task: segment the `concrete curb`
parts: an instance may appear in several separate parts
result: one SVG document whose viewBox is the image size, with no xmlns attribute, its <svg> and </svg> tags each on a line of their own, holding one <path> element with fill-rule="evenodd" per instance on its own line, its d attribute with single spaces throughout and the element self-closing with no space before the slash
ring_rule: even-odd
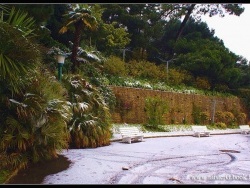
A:
<svg viewBox="0 0 250 188">
<path fill-rule="evenodd" d="M 189 136 L 193 136 L 193 131 L 181 131 L 177 132 L 154 132 L 144 133 L 144 138 L 151 138 L 168 137 L 172 137 Z M 241 131 L 238 129 L 229 129 L 225 130 L 211 130 L 210 132 L 210 136 L 212 135 L 216 135 L 233 134 L 241 134 Z M 115 133 L 117 134 L 114 134 L 113 138 L 110 139 L 111 142 L 117 142 L 122 141 L 121 135 L 119 133 Z"/>
</svg>

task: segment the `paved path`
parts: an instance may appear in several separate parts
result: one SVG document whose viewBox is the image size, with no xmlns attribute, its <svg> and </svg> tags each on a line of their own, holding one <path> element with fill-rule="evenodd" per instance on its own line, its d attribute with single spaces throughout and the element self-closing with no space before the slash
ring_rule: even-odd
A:
<svg viewBox="0 0 250 188">
<path fill-rule="evenodd" d="M 190 132 L 183 136 L 177 136 L 181 134 L 173 133 L 168 136 L 156 138 L 152 138 L 152 133 L 148 133 L 143 142 L 135 142 L 130 144 L 119 142 L 119 134 L 114 138 L 110 145 L 93 149 L 72 149 L 63 151 L 63 155 L 73 162 L 68 169 L 58 173 L 48 176 L 44 179 L 43 184 L 250 184 L 250 135 L 243 135 L 238 132 L 234 133 L 230 130 L 223 133 L 213 132 L 210 137 L 203 137 L 199 138 L 191 136 Z M 159 133 L 158 136 L 164 136 Z"/>
</svg>

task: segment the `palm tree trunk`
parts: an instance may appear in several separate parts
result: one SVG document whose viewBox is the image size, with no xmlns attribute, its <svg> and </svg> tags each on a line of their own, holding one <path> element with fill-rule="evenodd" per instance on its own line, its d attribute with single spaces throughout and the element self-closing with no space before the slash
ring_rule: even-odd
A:
<svg viewBox="0 0 250 188">
<path fill-rule="evenodd" d="M 82 27 L 82 22 L 78 22 L 74 24 L 76 25 L 75 26 L 74 41 L 72 51 L 71 61 L 72 63 L 71 69 L 72 73 L 75 73 L 76 71 L 76 66 L 78 69 L 79 65 L 79 62 L 77 60 L 77 54 L 78 48 L 80 44 L 81 35 Z"/>
</svg>

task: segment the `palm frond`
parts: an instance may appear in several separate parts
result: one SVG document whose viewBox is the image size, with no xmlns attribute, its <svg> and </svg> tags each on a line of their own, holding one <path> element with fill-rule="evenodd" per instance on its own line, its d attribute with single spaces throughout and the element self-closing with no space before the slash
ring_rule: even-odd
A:
<svg viewBox="0 0 250 188">
<path fill-rule="evenodd" d="M 35 29 L 33 28 L 35 23 L 35 20 L 31 17 L 29 17 L 27 12 L 25 12 L 18 10 L 16 11 L 14 7 L 12 7 L 11 11 L 10 11 L 8 19 L 6 20 L 6 24 L 7 23 L 18 29 L 18 30 L 22 32 L 23 36 L 25 36 L 25 37 L 32 34 Z"/>
<path fill-rule="evenodd" d="M 102 100 L 105 100 L 100 95 L 97 90 L 91 87 L 88 87 L 88 82 L 78 75 L 72 75 L 67 78 L 67 85 L 70 85 L 69 90 L 72 107 L 73 112 L 72 119 L 68 123 L 68 127 L 70 131 L 71 141 L 70 145 L 77 148 L 94 147 L 105 145 L 108 145 L 110 136 L 109 132 L 110 127 L 109 120 L 109 113 L 104 113 L 106 105 Z M 102 126 L 104 130 L 108 130 L 105 132 L 100 130 Z"/>
<path fill-rule="evenodd" d="M 64 26 L 59 30 L 60 35 L 61 34 L 66 33 L 68 29 L 68 27 Z"/>
</svg>

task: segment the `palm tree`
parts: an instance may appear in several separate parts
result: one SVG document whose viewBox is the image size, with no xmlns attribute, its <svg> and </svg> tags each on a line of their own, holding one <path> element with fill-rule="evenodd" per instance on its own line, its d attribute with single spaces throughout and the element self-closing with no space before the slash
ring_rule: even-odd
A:
<svg viewBox="0 0 250 188">
<path fill-rule="evenodd" d="M 77 61 L 77 54 L 81 39 L 81 35 L 84 28 L 85 29 L 96 30 L 98 24 L 96 18 L 92 15 L 91 14 L 91 6 L 89 6 L 85 4 L 73 4 L 69 5 L 70 9 L 66 15 L 68 18 L 65 25 L 58 32 L 62 34 L 68 31 L 69 29 L 74 30 L 74 35 L 72 52 L 71 59 L 72 65 L 71 69 L 72 73 L 75 73 L 76 69 L 76 67 L 79 67 L 79 61 Z"/>
<path fill-rule="evenodd" d="M 0 13 L 2 13 L 0 17 L 0 82 L 3 82 L 6 87 L 14 92 L 16 92 L 20 89 L 21 77 L 25 77 L 28 71 L 34 68 L 36 64 L 39 60 L 40 54 L 36 45 L 32 43 L 28 40 L 32 35 L 34 30 L 34 20 L 25 13 L 15 9 L 14 7 L 10 8 L 7 6 L 2 5 L 0 8 Z"/>
<path fill-rule="evenodd" d="M 57 157 L 57 152 L 68 147 L 68 140 L 69 136 L 66 125 L 67 119 L 70 119 L 71 111 L 68 111 L 66 100 L 67 92 L 59 82 L 51 76 L 49 71 L 46 71 L 46 67 L 42 67 L 41 62 L 42 57 L 37 44 L 32 41 L 33 21 L 27 14 L 14 8 L 10 8 L 0 5 L 0 98 L 0 174 L 2 169 L 15 170 L 26 167 L 29 162 L 36 162 Z"/>
<path fill-rule="evenodd" d="M 70 103 L 73 114 L 69 122 L 68 123 L 68 127 L 70 131 L 70 148 L 93 148 L 98 147 L 105 146 L 110 144 L 111 132 L 111 115 L 108 106 L 105 101 L 102 95 L 98 90 L 98 89 L 89 83 L 83 78 L 78 74 L 73 75 L 68 75 L 64 77 L 63 82 L 69 94 Z"/>
</svg>

